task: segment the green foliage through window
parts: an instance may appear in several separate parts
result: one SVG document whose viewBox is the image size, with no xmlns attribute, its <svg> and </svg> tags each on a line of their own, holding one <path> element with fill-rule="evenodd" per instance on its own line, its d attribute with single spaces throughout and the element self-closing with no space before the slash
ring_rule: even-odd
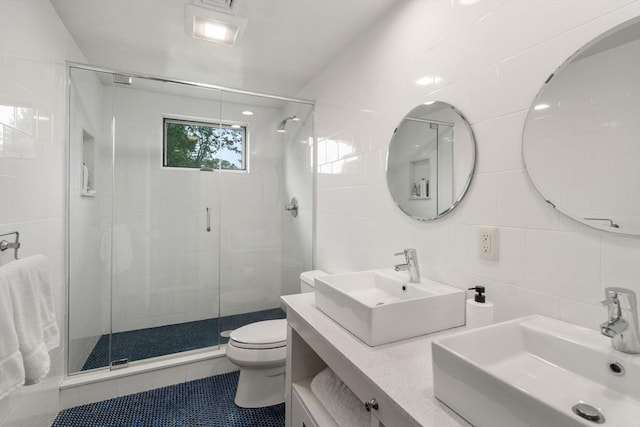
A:
<svg viewBox="0 0 640 427">
<path fill-rule="evenodd" d="M 229 170 L 246 170 L 246 127 L 242 126 L 233 127 L 230 125 L 189 121 L 164 118 L 164 166 L 168 167 L 224 169 Z"/>
</svg>

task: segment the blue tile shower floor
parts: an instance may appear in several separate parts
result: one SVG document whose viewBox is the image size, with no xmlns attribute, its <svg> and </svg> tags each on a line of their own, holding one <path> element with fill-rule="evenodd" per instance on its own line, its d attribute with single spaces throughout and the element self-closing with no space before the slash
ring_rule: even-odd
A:
<svg viewBox="0 0 640 427">
<path fill-rule="evenodd" d="M 281 427 L 285 425 L 285 411 L 284 404 L 252 409 L 239 408 L 233 403 L 238 380 L 238 371 L 211 377 L 85 405 L 64 410 L 59 413 L 51 427 Z"/>
<path fill-rule="evenodd" d="M 128 358 L 129 362 L 167 355 L 226 343 L 228 338 L 218 336 L 220 331 L 231 330 L 256 321 L 269 320 L 285 318 L 286 314 L 279 308 L 254 312 L 164 326 L 117 333 L 112 335 L 111 348 L 113 360 Z M 82 371 L 109 366 L 109 335 L 102 335 L 84 364 Z"/>
</svg>

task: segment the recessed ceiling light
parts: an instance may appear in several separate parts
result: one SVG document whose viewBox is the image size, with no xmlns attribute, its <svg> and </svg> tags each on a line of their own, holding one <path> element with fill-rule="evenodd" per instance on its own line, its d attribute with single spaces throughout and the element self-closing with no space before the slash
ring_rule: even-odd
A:
<svg viewBox="0 0 640 427">
<path fill-rule="evenodd" d="M 205 22 L 203 31 L 202 35 L 206 38 L 221 41 L 225 41 L 227 38 L 227 34 L 229 30 L 226 25 L 222 25 L 217 23 L 211 22 Z"/>
<path fill-rule="evenodd" d="M 185 23 L 187 32 L 195 38 L 228 45 L 232 46 L 238 43 L 244 31 L 246 25 L 247 19 L 242 17 L 219 13 L 210 9 L 195 6 L 187 4 L 186 8 Z"/>
<path fill-rule="evenodd" d="M 550 105 L 548 104 L 542 103 L 534 106 L 534 110 L 538 110 L 537 111 L 546 109 L 550 107 Z"/>
<path fill-rule="evenodd" d="M 238 34 L 239 28 L 238 26 L 230 23 L 208 19 L 197 16 L 194 18 L 193 33 L 193 37 L 229 45 L 234 45 Z"/>
<path fill-rule="evenodd" d="M 252 111 L 246 110 L 242 112 L 243 115 L 250 116 L 254 115 L 254 113 Z"/>
</svg>

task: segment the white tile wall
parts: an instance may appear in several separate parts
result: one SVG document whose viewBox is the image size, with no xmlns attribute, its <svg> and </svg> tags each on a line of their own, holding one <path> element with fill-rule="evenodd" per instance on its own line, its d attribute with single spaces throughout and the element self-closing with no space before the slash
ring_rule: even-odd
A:
<svg viewBox="0 0 640 427">
<path fill-rule="evenodd" d="M 521 141 L 526 112 L 547 76 L 577 49 L 606 30 L 640 14 L 640 1 L 503 1 L 484 0 L 467 6 L 455 1 L 414 1 L 404 1 L 338 57 L 299 94 L 317 100 L 316 130 L 319 141 L 317 268 L 332 272 L 392 266 L 396 260 L 390 254 L 408 246 L 417 248 L 423 275 L 463 288 L 483 283 L 496 306 L 496 319 L 503 320 L 537 312 L 594 328 L 605 313 L 598 305 L 606 285 L 628 286 L 640 292 L 637 261 L 640 257 L 640 238 L 613 236 L 576 223 L 546 205 L 533 186 L 522 164 Z M 432 98 L 454 104 L 471 121 L 478 145 L 478 161 L 473 183 L 464 201 L 446 218 L 428 224 L 410 221 L 393 205 L 384 183 L 384 158 L 391 134 L 403 115 L 418 104 Z M 476 256 L 476 226 L 491 225 L 499 227 L 500 258 L 497 262 L 483 261 Z M 347 141 L 355 150 L 348 172 L 344 170 L 329 141 Z M 417 86 L 414 81 L 424 76 L 437 76 L 441 80 L 428 86 Z M 363 119 L 363 111 L 368 111 L 373 120 Z"/>
<path fill-rule="evenodd" d="M 290 103 L 284 108 L 285 116 L 297 115 L 303 119 L 296 124 L 295 132 L 289 132 L 284 134 L 286 142 L 282 141 L 284 146 L 282 204 L 290 203 L 292 196 L 297 198 L 299 207 L 297 217 L 292 217 L 288 211 L 281 210 L 282 242 L 281 264 L 282 268 L 281 287 L 280 294 L 285 295 L 300 292 L 300 272 L 310 270 L 313 264 L 312 241 L 313 235 L 314 201 L 313 182 L 314 178 L 313 153 L 313 124 L 314 116 L 311 106 Z"/>
<path fill-rule="evenodd" d="M 65 187 L 66 77 L 65 60 L 83 61 L 84 58 L 49 2 L 32 0 L 0 0 L 0 104 L 5 112 L 19 109 L 26 114 L 22 121 L 13 121 L 5 114 L 1 120 L 0 155 L 0 232 L 19 231 L 21 235 L 21 257 L 37 254 L 48 255 L 51 265 L 56 312 L 60 328 L 64 325 L 64 196 Z M 22 388 L 0 401 L 0 427 L 26 426 L 49 426 L 59 409 L 58 385 L 63 374 L 64 364 L 64 345 L 51 352 L 52 365 L 49 377 L 37 385 Z M 11 261 L 13 251 L 0 253 L 0 265 Z M 6 135 L 20 133 L 23 137 L 10 141 Z"/>
</svg>

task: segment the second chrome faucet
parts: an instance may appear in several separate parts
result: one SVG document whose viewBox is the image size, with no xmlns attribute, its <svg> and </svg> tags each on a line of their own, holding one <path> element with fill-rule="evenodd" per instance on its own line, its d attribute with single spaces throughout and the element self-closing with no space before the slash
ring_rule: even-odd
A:
<svg viewBox="0 0 640 427">
<path fill-rule="evenodd" d="M 606 299 L 601 303 L 608 307 L 608 319 L 600 325 L 601 333 L 606 336 L 611 338 L 613 348 L 622 352 L 635 354 L 640 352 L 640 330 L 638 326 L 638 310 L 636 296 L 632 290 L 624 288 L 614 287 L 607 287 L 605 290 Z"/>
<path fill-rule="evenodd" d="M 393 254 L 397 256 L 404 255 L 405 259 L 405 264 L 399 264 L 394 266 L 395 271 L 408 271 L 410 276 L 410 282 L 416 283 L 420 283 L 420 273 L 418 263 L 416 249 L 405 249 L 405 251 Z"/>
</svg>

